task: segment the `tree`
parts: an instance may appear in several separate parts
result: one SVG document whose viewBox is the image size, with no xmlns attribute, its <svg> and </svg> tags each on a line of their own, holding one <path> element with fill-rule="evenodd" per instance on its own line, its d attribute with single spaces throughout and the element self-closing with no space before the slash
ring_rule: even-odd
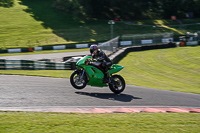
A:
<svg viewBox="0 0 200 133">
<path fill-rule="evenodd" d="M 4 7 L 8 8 L 13 6 L 14 4 L 14 0 L 0 0 L 0 7 Z"/>
<path fill-rule="evenodd" d="M 54 0 L 55 2 L 55 7 L 61 10 L 68 12 L 72 14 L 78 18 L 83 19 L 97 18 L 106 19 L 112 19 L 118 16 L 123 19 L 146 19 L 161 18 L 168 19 L 173 15 L 174 15 L 180 18 L 185 18 L 185 14 L 188 12 L 193 12 L 197 16 L 200 12 L 199 5 L 200 7 L 200 0 L 147 0 L 125 0 L 127 1 L 121 0 Z"/>
</svg>

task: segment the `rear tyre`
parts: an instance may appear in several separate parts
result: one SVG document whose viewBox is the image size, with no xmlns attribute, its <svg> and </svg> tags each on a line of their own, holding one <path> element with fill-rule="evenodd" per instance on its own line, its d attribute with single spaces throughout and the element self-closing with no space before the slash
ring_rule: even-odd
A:
<svg viewBox="0 0 200 133">
<path fill-rule="evenodd" d="M 124 78 L 119 75 L 114 75 L 112 76 L 113 80 L 114 83 L 109 83 L 109 87 L 112 92 L 116 94 L 119 94 L 124 91 L 125 87 L 125 80 L 123 79 Z"/>
<path fill-rule="evenodd" d="M 87 84 L 87 79 L 85 73 L 82 78 L 81 80 L 81 77 L 82 73 L 78 71 L 74 71 L 71 75 L 70 78 L 70 82 L 72 86 L 76 89 L 81 89 L 85 88 L 85 87 Z"/>
</svg>

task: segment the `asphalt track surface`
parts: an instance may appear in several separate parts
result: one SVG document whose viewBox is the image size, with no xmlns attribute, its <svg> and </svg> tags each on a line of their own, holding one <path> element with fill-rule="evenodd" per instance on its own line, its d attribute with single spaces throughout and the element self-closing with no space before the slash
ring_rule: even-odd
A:
<svg viewBox="0 0 200 133">
<path fill-rule="evenodd" d="M 69 81 L 69 79 L 61 78 L 40 77 L 32 76 L 6 75 L 0 75 L 0 109 L 5 109 L 10 107 L 15 108 L 33 108 L 50 107 L 55 108 L 57 107 L 62 108 L 92 107 L 139 107 L 143 106 L 154 107 L 191 107 L 200 108 L 200 95 L 198 94 L 186 93 L 170 91 L 141 87 L 130 85 L 126 85 L 126 89 L 122 94 L 118 95 L 114 94 L 110 91 L 108 87 L 103 87 L 103 88 L 87 86 L 81 90 L 77 90 L 72 87 Z"/>
<path fill-rule="evenodd" d="M 62 61 L 62 59 L 63 57 L 72 56 L 84 55 L 88 55 L 89 53 L 89 51 L 79 51 L 77 52 L 69 52 L 57 53 L 53 53 L 39 54 L 23 55 L 7 56 L 0 56 L 0 59 L 15 60 L 36 60 L 49 59 L 57 61 Z"/>
<path fill-rule="evenodd" d="M 39 77 L 31 76 L 7 75 L 0 75 L 0 111 L 31 111 L 54 112 L 66 112 L 89 113 L 94 113 L 131 112 L 196 112 L 200 113 L 200 95 L 198 94 L 185 93 L 170 91 L 156 89 L 136 86 L 130 85 L 126 85 L 126 89 L 122 94 L 118 95 L 114 94 L 110 91 L 108 87 L 103 87 L 103 88 L 87 86 L 82 90 L 77 90 L 72 87 L 68 79 L 60 78 Z M 61 61 L 63 57 L 70 56 L 84 55 L 88 54 L 88 51 L 81 52 L 76 52 L 54 53 L 47 54 L 29 55 L 3 56 L 0 57 L 0 59 L 19 60 L 28 60 L 51 59 L 57 61 Z"/>
</svg>

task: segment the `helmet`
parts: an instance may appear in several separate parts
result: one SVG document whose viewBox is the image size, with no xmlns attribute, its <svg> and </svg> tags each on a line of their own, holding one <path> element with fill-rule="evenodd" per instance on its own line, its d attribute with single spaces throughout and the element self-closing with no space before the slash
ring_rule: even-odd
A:
<svg viewBox="0 0 200 133">
<path fill-rule="evenodd" d="M 98 49 L 97 45 L 91 45 L 90 48 L 90 53 L 93 54 L 93 52 L 98 50 Z"/>
</svg>

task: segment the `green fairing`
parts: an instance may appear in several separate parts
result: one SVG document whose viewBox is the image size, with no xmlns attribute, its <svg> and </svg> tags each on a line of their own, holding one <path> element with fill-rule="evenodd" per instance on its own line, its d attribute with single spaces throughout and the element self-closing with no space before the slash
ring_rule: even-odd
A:
<svg viewBox="0 0 200 133">
<path fill-rule="evenodd" d="M 93 58 L 90 56 L 86 56 L 84 57 L 77 62 L 76 64 L 77 66 L 84 65 L 85 65 L 85 60 L 91 58 L 89 59 Z"/>
<path fill-rule="evenodd" d="M 115 64 L 114 63 L 111 67 L 110 71 L 109 69 L 110 74 L 116 73 L 123 69 L 125 67 Z"/>
<path fill-rule="evenodd" d="M 105 86 L 109 86 L 108 85 L 102 82 L 102 79 L 104 76 L 103 72 L 99 69 L 95 67 L 90 65 L 86 65 L 85 63 L 86 59 L 92 58 L 91 56 L 87 56 L 83 58 L 76 63 L 77 67 L 76 65 L 77 69 L 82 68 L 84 68 L 86 71 L 89 77 L 89 82 L 86 84 L 93 86 L 101 87 Z M 110 71 L 109 69 L 110 74 L 116 73 L 123 69 L 124 67 L 119 65 L 113 64 L 111 67 Z"/>
</svg>

